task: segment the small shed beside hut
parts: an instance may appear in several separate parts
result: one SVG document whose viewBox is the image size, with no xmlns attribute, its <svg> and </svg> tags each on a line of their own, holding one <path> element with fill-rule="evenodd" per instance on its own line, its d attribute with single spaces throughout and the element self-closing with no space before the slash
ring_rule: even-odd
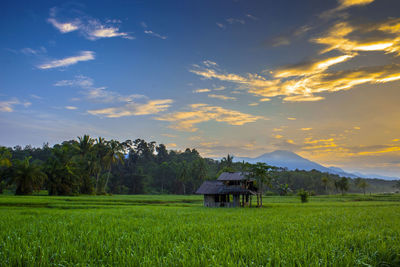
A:
<svg viewBox="0 0 400 267">
<path fill-rule="evenodd" d="M 218 179 L 214 181 L 205 181 L 199 188 L 195 193 L 204 195 L 204 207 L 240 207 L 251 206 L 251 200 L 253 195 L 255 195 L 256 188 L 254 186 L 254 180 L 247 177 L 247 173 L 239 172 L 225 172 L 220 175 Z"/>
</svg>

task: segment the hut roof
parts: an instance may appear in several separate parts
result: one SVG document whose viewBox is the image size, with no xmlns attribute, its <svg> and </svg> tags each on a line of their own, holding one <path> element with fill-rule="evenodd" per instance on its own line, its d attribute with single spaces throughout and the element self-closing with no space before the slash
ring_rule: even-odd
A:
<svg viewBox="0 0 400 267">
<path fill-rule="evenodd" d="M 222 182 L 220 181 L 205 181 L 200 187 L 196 192 L 196 194 L 220 194 L 220 191 L 223 186 L 224 186 Z"/>
<path fill-rule="evenodd" d="M 222 187 L 220 191 L 220 194 L 251 194 L 255 195 L 256 194 L 252 191 L 247 189 L 240 186 L 226 186 L 226 185 Z"/>
<path fill-rule="evenodd" d="M 220 181 L 236 181 L 247 180 L 250 179 L 245 176 L 249 173 L 243 172 L 223 172 L 219 177 L 217 180 Z"/>
<path fill-rule="evenodd" d="M 243 188 L 240 186 L 233 185 L 228 186 L 223 184 L 223 182 L 217 180 L 215 181 L 205 181 L 196 192 L 196 194 L 210 195 L 227 194 L 256 194 L 250 190 Z"/>
</svg>

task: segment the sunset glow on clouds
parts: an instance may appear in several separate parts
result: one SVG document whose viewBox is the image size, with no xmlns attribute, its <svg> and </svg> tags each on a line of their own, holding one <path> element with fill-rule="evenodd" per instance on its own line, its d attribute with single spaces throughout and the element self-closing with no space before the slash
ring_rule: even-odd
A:
<svg viewBox="0 0 400 267">
<path fill-rule="evenodd" d="M 400 2 L 396 0 L 379 1 L 369 0 L 327 0 L 315 7 L 312 1 L 224 1 L 204 1 L 197 7 L 194 3 L 186 2 L 187 10 L 182 10 L 179 2 L 140 3 L 128 2 L 65 3 L 57 5 L 52 1 L 40 1 L 34 5 L 28 1 L 18 4 L 8 1 L 4 15 L 0 20 L 3 39 L 1 52 L 0 124 L 4 130 L 0 134 L 3 145 L 40 145 L 45 142 L 53 143 L 85 134 L 122 140 L 139 137 L 165 144 L 172 149 L 196 148 L 203 156 L 220 157 L 228 153 L 239 156 L 255 156 L 278 149 L 290 150 L 322 164 L 339 166 L 349 170 L 373 172 L 392 175 L 400 172 L 399 125 L 400 108 L 398 104 L 400 80 Z"/>
</svg>

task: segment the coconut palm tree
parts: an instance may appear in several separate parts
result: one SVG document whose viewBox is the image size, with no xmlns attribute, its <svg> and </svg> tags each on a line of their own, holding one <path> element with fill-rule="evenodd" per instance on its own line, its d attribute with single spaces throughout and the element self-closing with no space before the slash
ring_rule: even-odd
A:
<svg viewBox="0 0 400 267">
<path fill-rule="evenodd" d="M 119 162 L 123 163 L 124 158 L 124 154 L 122 153 L 123 149 L 123 147 L 121 143 L 115 140 L 112 140 L 107 142 L 107 151 L 104 157 L 104 163 L 108 170 L 106 181 L 104 185 L 104 189 L 103 191 L 105 192 L 110 177 L 112 164 L 113 165 Z"/>
<path fill-rule="evenodd" d="M 92 155 L 94 142 L 95 140 L 88 135 L 84 135 L 83 137 L 78 137 L 78 141 L 75 146 L 77 150 L 81 167 L 81 186 L 80 191 L 85 194 L 89 194 L 93 193 L 93 183 L 91 175 L 94 171 L 94 166 L 95 158 L 93 154 Z"/>
<path fill-rule="evenodd" d="M 235 157 L 228 154 L 227 156 L 222 158 L 221 161 L 222 164 L 226 166 L 224 167 L 232 168 L 233 164 L 233 158 Z"/>
</svg>

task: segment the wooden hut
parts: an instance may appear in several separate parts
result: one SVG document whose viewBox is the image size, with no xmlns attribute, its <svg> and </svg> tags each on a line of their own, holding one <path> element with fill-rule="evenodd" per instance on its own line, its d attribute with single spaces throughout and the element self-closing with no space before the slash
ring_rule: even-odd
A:
<svg viewBox="0 0 400 267">
<path fill-rule="evenodd" d="M 205 181 L 195 193 L 204 195 L 204 207 L 238 207 L 251 206 L 251 201 L 252 195 L 255 195 L 256 188 L 254 186 L 254 180 L 247 177 L 247 173 L 237 172 L 225 172 L 220 175 L 218 179 L 214 181 Z"/>
</svg>

